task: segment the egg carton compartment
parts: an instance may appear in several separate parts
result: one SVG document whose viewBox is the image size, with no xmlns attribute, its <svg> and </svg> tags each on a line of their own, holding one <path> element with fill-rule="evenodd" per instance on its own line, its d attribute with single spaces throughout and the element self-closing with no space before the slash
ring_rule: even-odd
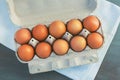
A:
<svg viewBox="0 0 120 80">
<path fill-rule="evenodd" d="M 63 36 L 62 38 L 68 41 L 69 43 L 70 39 L 74 36 L 68 32 L 66 32 Z"/>
<path fill-rule="evenodd" d="M 58 1 L 54 0 L 34 0 L 36 1 L 30 0 L 23 0 L 25 1 L 19 0 L 7 0 L 9 6 L 10 12 L 10 17 L 12 21 L 15 25 L 21 26 L 30 30 L 32 30 L 32 29 L 35 25 L 40 23 L 45 24 L 49 27 L 48 25 L 53 21 L 56 20 L 61 20 L 66 23 L 69 20 L 75 18 L 82 20 L 87 16 L 94 12 L 97 7 L 98 6 L 99 6 L 98 0 L 62 0 Z M 71 49 L 69 49 L 68 53 L 62 56 L 59 56 L 52 52 L 49 58 L 43 59 L 39 58 L 36 54 L 34 57 L 31 61 L 27 61 L 27 62 L 20 60 L 16 52 L 16 55 L 19 61 L 23 63 L 28 63 L 29 70 L 31 74 L 42 72 L 45 72 L 53 70 L 65 68 L 87 64 L 93 63 L 98 61 L 97 52 L 97 50 L 95 49 L 91 49 L 91 48 L 87 46 L 84 51 L 80 52 L 76 52 Z M 71 41 L 69 40 L 74 36 L 67 32 L 61 37 L 67 41 Z M 32 45 L 35 48 L 39 41 L 32 37 L 28 44 Z M 56 40 L 53 36 L 49 35 L 48 36 L 45 41 L 52 45 L 52 43 Z M 84 29 L 80 33 L 79 35 L 81 35 L 85 37 L 90 33 L 88 30 Z M 102 29 L 102 27 L 100 27 L 97 32 L 103 34 Z M 16 48 L 18 48 L 20 45 L 15 42 Z M 66 3 L 65 4 L 65 5 L 62 4 Z M 17 49 L 15 50 L 17 51 Z"/>
</svg>

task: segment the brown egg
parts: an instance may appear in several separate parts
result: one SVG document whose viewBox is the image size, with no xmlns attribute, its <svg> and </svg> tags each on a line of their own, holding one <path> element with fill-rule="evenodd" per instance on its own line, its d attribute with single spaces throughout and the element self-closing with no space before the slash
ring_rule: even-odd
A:
<svg viewBox="0 0 120 80">
<path fill-rule="evenodd" d="M 103 39 L 102 35 L 96 32 L 89 34 L 87 38 L 87 42 L 89 46 L 90 47 L 94 49 L 100 48 L 101 47 L 103 43 Z"/>
<path fill-rule="evenodd" d="M 93 15 L 86 17 L 83 21 L 83 26 L 88 30 L 91 32 L 93 32 L 97 30 L 98 30 L 98 29 L 100 26 L 100 22 L 96 16 L 91 16 Z"/>
<path fill-rule="evenodd" d="M 23 44 L 28 43 L 31 38 L 31 34 L 29 30 L 25 28 L 23 28 L 21 29 L 17 31 L 16 30 L 15 36 L 16 37 L 14 37 L 16 42 L 20 44 Z"/>
<path fill-rule="evenodd" d="M 41 24 L 40 24 L 36 26 L 35 26 L 32 31 L 32 34 L 34 38 L 40 41 L 42 41 L 46 39 L 48 35 L 48 30 L 46 26 Z"/>
<path fill-rule="evenodd" d="M 53 37 L 58 38 L 62 37 L 66 31 L 66 29 L 65 24 L 61 21 L 55 21 L 51 23 L 49 27 L 49 32 Z"/>
<path fill-rule="evenodd" d="M 44 58 L 48 58 L 50 56 L 52 49 L 50 45 L 51 44 L 49 44 L 46 42 L 42 42 L 38 44 L 36 48 L 36 52 L 37 56 L 44 59 Z"/>
<path fill-rule="evenodd" d="M 73 19 L 69 21 L 67 25 L 67 28 L 68 32 L 69 32 L 74 35 L 75 35 L 81 32 L 82 28 L 82 23 L 77 19 Z"/>
<path fill-rule="evenodd" d="M 29 61 L 33 59 L 34 55 L 34 51 L 33 47 L 27 44 L 23 44 L 25 45 L 20 46 L 18 49 L 17 53 L 19 58 L 23 61 Z"/>
<path fill-rule="evenodd" d="M 68 42 L 62 39 L 60 39 L 56 40 L 53 44 L 53 48 L 54 52 L 58 55 L 62 55 L 66 54 L 69 48 L 69 46 Z"/>
<path fill-rule="evenodd" d="M 86 41 L 84 37 L 80 36 L 76 36 L 72 38 L 70 42 L 70 45 L 73 50 L 77 52 L 79 52 L 85 49 L 86 47 Z"/>
</svg>

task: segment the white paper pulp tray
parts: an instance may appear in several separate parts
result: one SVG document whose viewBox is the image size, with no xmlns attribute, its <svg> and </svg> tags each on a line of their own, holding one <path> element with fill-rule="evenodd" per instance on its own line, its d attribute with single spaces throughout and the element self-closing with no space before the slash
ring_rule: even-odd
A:
<svg viewBox="0 0 120 80">
<path fill-rule="evenodd" d="M 17 24 L 20 28 L 22 27 L 26 27 L 30 29 L 32 29 L 33 26 L 41 23 L 42 24 L 49 25 L 52 21 L 57 20 L 61 20 L 64 22 L 66 22 L 70 20 L 71 19 L 76 18 L 82 20 L 86 17 L 92 13 L 96 10 L 100 3 L 99 0 L 7 0 L 8 6 L 9 4 L 10 17 L 12 21 L 16 26 Z M 24 63 L 28 63 L 29 70 L 31 74 L 42 72 L 44 72 L 58 69 L 70 67 L 75 66 L 92 63 L 96 62 L 98 60 L 97 53 L 95 49 L 87 49 L 81 52 L 75 52 L 70 49 L 69 48 L 68 54 L 67 54 L 63 56 L 51 55 L 49 58 L 45 59 L 41 59 L 36 56 L 31 61 L 27 62 L 22 61 L 17 57 L 20 62 Z M 16 51 L 19 45 L 15 42 L 16 47 Z"/>
</svg>

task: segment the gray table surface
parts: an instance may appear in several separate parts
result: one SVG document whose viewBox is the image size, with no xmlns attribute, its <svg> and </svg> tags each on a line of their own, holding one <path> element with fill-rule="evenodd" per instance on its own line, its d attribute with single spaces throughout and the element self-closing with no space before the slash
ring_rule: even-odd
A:
<svg viewBox="0 0 120 80">
<path fill-rule="evenodd" d="M 54 71 L 43 73 L 36 74 L 32 75 L 29 74 L 27 65 L 26 64 L 22 64 L 19 62 L 14 54 L 14 51 L 11 50 L 0 44 L 0 80 L 49 80 L 47 79 L 52 80 L 72 80 Z M 106 56 L 98 73 L 95 79 L 96 80 L 119 80 L 120 78 L 120 61 L 119 59 L 120 55 L 120 51 L 119 53 L 120 49 L 120 24 L 117 32 L 114 38 L 108 51 Z M 110 1 L 120 6 L 120 0 L 107 0 Z M 10 53 L 12 54 L 7 54 Z M 20 67 L 17 67 L 18 66 Z"/>
</svg>

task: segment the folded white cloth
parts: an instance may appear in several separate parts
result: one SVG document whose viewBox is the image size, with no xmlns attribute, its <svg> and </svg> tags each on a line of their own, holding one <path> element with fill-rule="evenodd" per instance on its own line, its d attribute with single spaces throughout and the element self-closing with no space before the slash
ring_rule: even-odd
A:
<svg viewBox="0 0 120 80">
<path fill-rule="evenodd" d="M 118 26 L 120 19 L 120 8 L 117 6 L 107 1 L 103 1 L 101 6 L 94 12 L 92 13 L 95 15 L 99 17 L 101 21 L 102 25 L 105 38 L 105 42 L 102 48 L 97 51 L 98 52 L 99 60 L 97 63 L 86 65 L 74 67 L 65 69 L 57 70 L 56 71 L 72 79 L 77 80 L 94 80 L 95 77 L 98 71 L 104 57 L 114 36 Z M 12 50 L 16 51 L 15 50 L 14 39 L 14 34 L 17 29 L 19 29 L 15 26 L 17 25 L 12 24 L 11 20 L 10 20 L 8 11 L 6 2 L 4 1 L 6 0 L 0 0 L 0 43 L 4 45 Z"/>
</svg>

